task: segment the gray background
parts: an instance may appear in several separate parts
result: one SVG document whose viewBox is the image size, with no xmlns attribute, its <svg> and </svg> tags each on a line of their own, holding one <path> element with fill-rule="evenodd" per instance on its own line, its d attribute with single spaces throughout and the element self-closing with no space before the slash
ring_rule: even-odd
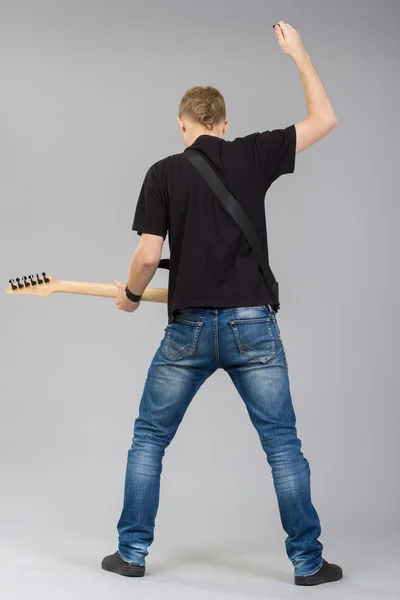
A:
<svg viewBox="0 0 400 600">
<path fill-rule="evenodd" d="M 216 85 L 225 96 L 230 123 L 226 139 L 293 124 L 307 116 L 303 89 L 294 62 L 279 50 L 271 25 L 283 18 L 297 29 L 325 85 L 339 121 L 335 131 L 297 157 L 295 174 L 277 180 L 266 196 L 271 265 L 280 284 L 281 308 L 278 318 L 286 351 L 299 435 L 311 466 L 312 498 L 321 520 L 325 559 L 341 564 L 348 578 L 323 588 L 326 596 L 398 598 L 399 470 L 398 287 L 398 76 L 400 5 L 395 1 L 155 1 L 64 1 L 1 2 L 0 35 L 1 76 L 0 169 L 1 203 L 0 272 L 5 290 L 9 278 L 44 270 L 57 279 L 106 282 L 126 280 L 131 254 L 141 238 L 130 229 L 137 198 L 147 167 L 164 156 L 184 150 L 176 120 L 179 99 L 191 85 Z M 101 557 L 116 550 L 116 523 L 121 510 L 126 457 L 147 370 L 167 323 L 166 305 L 143 302 L 139 311 L 129 314 L 118 311 L 112 299 L 57 294 L 46 298 L 2 296 L 0 316 L 2 385 L 1 438 L 1 588 L 10 598 L 123 598 L 140 586 L 141 598 L 239 598 L 302 595 L 303 589 L 292 586 L 292 565 L 288 562 L 270 470 L 242 402 L 225 372 L 219 371 L 199 390 L 165 459 L 155 541 L 147 561 L 149 576 L 138 582 L 101 571 Z M 167 272 L 159 269 L 150 286 L 167 287 Z M 170 255 L 167 238 L 162 256 Z"/>
</svg>

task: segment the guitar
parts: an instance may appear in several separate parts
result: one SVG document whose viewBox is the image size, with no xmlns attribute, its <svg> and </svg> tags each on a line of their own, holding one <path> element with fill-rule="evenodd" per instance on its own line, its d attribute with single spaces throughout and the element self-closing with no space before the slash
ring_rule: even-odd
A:
<svg viewBox="0 0 400 600">
<path fill-rule="evenodd" d="M 32 275 L 22 277 L 22 281 L 18 278 L 9 280 L 9 285 L 5 293 L 19 295 L 32 295 L 46 297 L 57 292 L 98 296 L 113 298 L 117 297 L 118 289 L 115 284 L 83 282 L 75 281 L 57 280 L 43 272 L 42 275 L 36 274 L 36 277 Z M 141 300 L 153 302 L 167 303 L 168 299 L 168 290 L 165 288 L 148 288 L 144 290 Z"/>
</svg>

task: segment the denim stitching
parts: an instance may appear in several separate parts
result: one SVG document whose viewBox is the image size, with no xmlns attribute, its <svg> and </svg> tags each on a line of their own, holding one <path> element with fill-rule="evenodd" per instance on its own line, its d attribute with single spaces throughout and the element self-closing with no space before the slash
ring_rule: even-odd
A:
<svg viewBox="0 0 400 600">
<path fill-rule="evenodd" d="M 215 351 L 217 366 L 217 368 L 221 368 L 219 350 L 218 328 L 218 314 L 216 314 L 214 318 L 214 339 Z"/>
<path fill-rule="evenodd" d="M 287 370 L 288 368 L 288 363 L 286 353 L 283 342 L 281 337 L 280 330 L 279 326 L 277 322 L 276 315 L 273 311 L 272 314 L 272 318 L 274 322 L 276 331 L 280 341 L 282 347 L 284 358 L 285 363 Z"/>
</svg>

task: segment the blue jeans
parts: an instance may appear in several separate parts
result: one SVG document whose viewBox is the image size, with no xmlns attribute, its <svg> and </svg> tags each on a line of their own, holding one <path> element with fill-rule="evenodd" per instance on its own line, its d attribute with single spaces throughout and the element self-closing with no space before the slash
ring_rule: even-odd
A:
<svg viewBox="0 0 400 600">
<path fill-rule="evenodd" d="M 310 465 L 301 450 L 301 442 L 297 435 L 295 414 L 290 393 L 287 361 L 276 316 L 270 304 L 260 306 L 228 308 L 181 308 L 167 327 L 149 368 L 134 429 L 132 444 L 128 450 L 123 509 L 117 526 L 119 537 L 118 551 L 122 559 L 132 564 L 144 565 L 149 547 L 153 541 L 156 516 L 159 504 L 160 477 L 164 452 L 172 440 L 191 401 L 205 380 L 219 368 L 226 370 L 246 405 L 251 421 L 257 432 L 271 470 L 283 529 L 288 534 L 285 542 L 286 552 L 294 568 L 294 575 L 306 576 L 314 574 L 322 565 L 322 544 L 318 541 L 321 531 L 319 519 L 311 500 L 310 483 Z"/>
</svg>

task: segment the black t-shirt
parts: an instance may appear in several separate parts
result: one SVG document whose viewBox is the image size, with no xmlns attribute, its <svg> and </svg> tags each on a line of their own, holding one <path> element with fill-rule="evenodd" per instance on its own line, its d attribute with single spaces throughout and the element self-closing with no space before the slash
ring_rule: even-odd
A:
<svg viewBox="0 0 400 600">
<path fill-rule="evenodd" d="M 174 310 L 185 307 L 231 307 L 273 304 L 274 300 L 266 286 L 258 263 L 244 235 L 234 220 L 226 211 L 197 170 L 181 152 L 167 157 L 153 164 L 146 174 L 137 203 L 132 228 L 139 234 L 150 233 L 169 237 L 170 259 L 168 290 L 168 324 L 172 321 Z M 190 147 L 201 150 L 213 164 L 249 217 L 267 257 L 268 251 L 265 204 L 265 194 L 272 183 L 281 175 L 294 172 L 296 151 L 296 128 L 292 125 L 286 128 L 255 133 L 229 141 L 206 134 L 200 135 Z"/>
</svg>

